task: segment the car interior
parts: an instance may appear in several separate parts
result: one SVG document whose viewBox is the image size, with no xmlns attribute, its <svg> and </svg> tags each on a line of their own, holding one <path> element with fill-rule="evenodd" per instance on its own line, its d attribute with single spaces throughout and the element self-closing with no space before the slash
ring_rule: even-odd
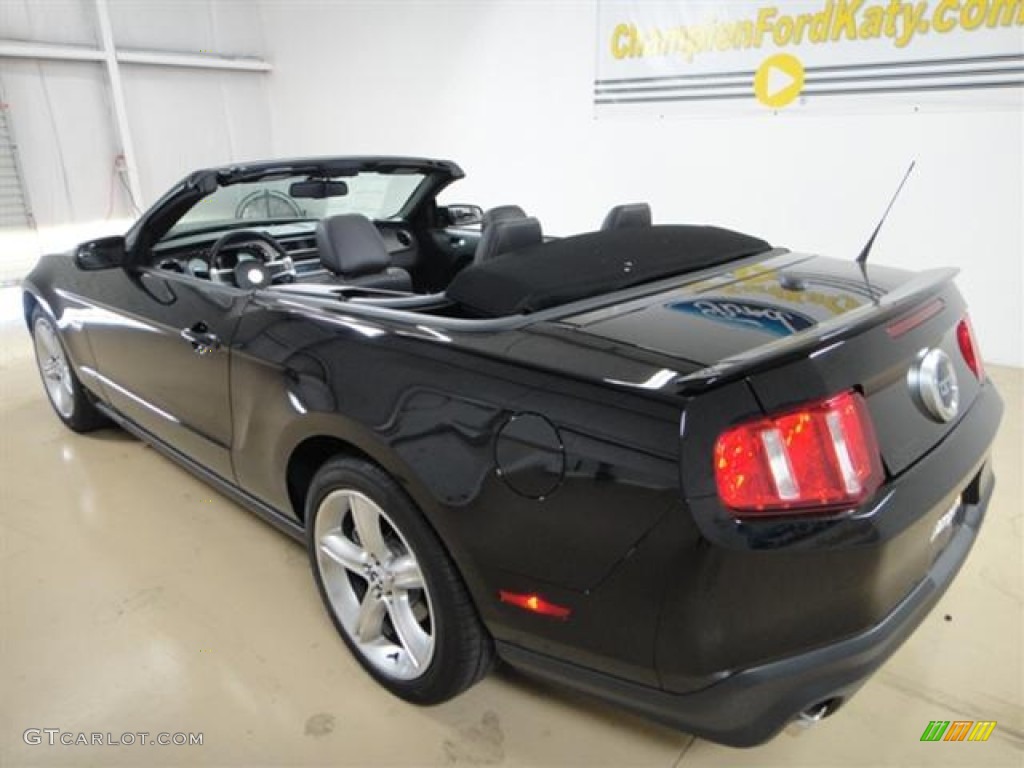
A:
<svg viewBox="0 0 1024 768">
<path fill-rule="evenodd" d="M 178 236 L 153 248 L 157 268 L 248 290 L 263 288 L 463 320 L 525 314 L 583 297 L 598 295 L 770 249 L 762 240 L 713 227 L 653 226 L 650 205 L 643 203 L 617 205 L 608 211 L 598 230 L 565 238 L 545 237 L 539 220 L 516 205 L 502 205 L 482 213 L 477 221 L 452 225 L 446 209 L 430 201 L 422 213 L 403 219 L 373 220 L 360 213 L 340 213 L 312 221 L 300 220 L 190 235 Z"/>
<path fill-rule="evenodd" d="M 413 216 L 409 222 L 394 219 L 374 220 L 354 212 L 323 217 L 310 226 L 306 221 L 239 228 L 234 225 L 217 240 L 218 232 L 203 231 L 191 236 L 177 236 L 154 246 L 155 265 L 162 269 L 249 288 L 245 276 L 240 283 L 236 268 L 244 262 L 251 270 L 258 261 L 268 268 L 270 283 L 361 287 L 408 293 L 433 293 L 444 289 L 461 269 L 552 239 L 543 235 L 540 222 L 518 205 L 500 205 L 483 212 L 475 222 L 451 225 L 446 210 L 430 201 L 426 216 Z M 650 225 L 650 208 L 645 204 L 615 206 L 605 218 L 602 230 Z M 279 192 L 262 194 L 257 199 L 271 213 L 270 202 L 279 207 L 287 197 Z M 248 196 L 239 207 L 242 219 L 253 216 L 253 195 Z M 432 262 L 443 261 L 451 261 L 439 276 Z M 453 250 L 460 250 L 460 258 L 450 259 Z M 299 211 L 290 208 L 286 213 L 296 215 Z"/>
</svg>

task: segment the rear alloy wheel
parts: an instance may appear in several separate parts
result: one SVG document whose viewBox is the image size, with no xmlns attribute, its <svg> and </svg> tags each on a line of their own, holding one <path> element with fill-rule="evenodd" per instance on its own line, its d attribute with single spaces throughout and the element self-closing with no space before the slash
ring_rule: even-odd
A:
<svg viewBox="0 0 1024 768">
<path fill-rule="evenodd" d="M 55 412 L 65 425 L 76 432 L 87 432 L 107 424 L 107 420 L 96 408 L 72 368 L 53 322 L 41 309 L 36 308 L 32 316 L 32 330 L 37 366 L 49 400 Z"/>
<path fill-rule="evenodd" d="M 358 491 L 345 489 L 330 492 L 322 501 L 317 519 L 318 566 L 328 596 L 341 624 L 364 658 L 382 674 L 402 680 L 414 679 L 431 663 L 435 647 L 432 604 L 419 564 L 404 538 L 384 512 L 374 501 Z"/>
<path fill-rule="evenodd" d="M 309 548 L 315 578 L 331 618 L 359 662 L 378 682 L 403 699 L 420 704 L 433 704 L 453 697 L 482 677 L 490 665 L 493 647 L 454 565 L 417 509 L 388 475 L 370 463 L 348 458 L 330 460 L 315 477 L 308 497 Z"/>
</svg>

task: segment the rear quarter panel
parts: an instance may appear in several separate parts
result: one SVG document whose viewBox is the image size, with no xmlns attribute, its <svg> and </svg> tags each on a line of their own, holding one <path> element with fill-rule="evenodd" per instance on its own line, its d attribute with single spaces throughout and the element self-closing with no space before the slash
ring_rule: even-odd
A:
<svg viewBox="0 0 1024 768">
<path fill-rule="evenodd" d="M 295 301 L 282 301 L 267 293 L 255 296 L 242 318 L 233 347 L 231 379 L 235 435 L 234 464 L 239 485 L 262 501 L 302 518 L 288 494 L 284 472 L 295 449 L 311 437 L 330 436 L 341 439 L 385 468 L 419 506 L 456 560 L 493 634 L 551 652 L 573 648 L 600 667 L 650 682 L 660 593 L 650 594 L 651 573 L 633 575 L 646 599 L 627 603 L 619 619 L 632 629 L 629 638 L 614 638 L 600 629 L 608 619 L 588 597 L 597 593 L 646 536 L 672 509 L 679 525 L 678 438 L 680 403 L 660 402 L 554 372 L 554 362 L 536 350 L 532 361 L 510 361 L 504 350 L 527 341 L 519 331 L 476 335 L 470 340 L 355 317 L 307 310 Z M 528 498 L 512 489 L 500 476 L 495 461 L 496 436 L 513 414 L 541 414 L 557 429 L 565 462 L 551 468 L 554 490 L 541 498 Z M 498 603 L 497 590 L 538 591 L 579 608 L 579 621 L 555 623 Z"/>
</svg>

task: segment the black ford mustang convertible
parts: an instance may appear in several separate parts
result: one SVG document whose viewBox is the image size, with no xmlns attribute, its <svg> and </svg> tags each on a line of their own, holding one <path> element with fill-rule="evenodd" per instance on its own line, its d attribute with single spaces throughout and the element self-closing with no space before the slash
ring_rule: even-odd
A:
<svg viewBox="0 0 1024 768">
<path fill-rule="evenodd" d="M 953 270 L 906 271 L 791 252 L 738 232 L 707 226 L 653 226 L 647 205 L 616 206 L 598 230 L 554 240 L 518 207 L 439 206 L 436 196 L 463 173 L 451 162 L 412 158 L 342 157 L 259 163 L 196 172 L 175 186 L 123 236 L 85 243 L 71 253 L 44 257 L 24 283 L 24 306 L 46 392 L 60 420 L 78 432 L 114 423 L 141 437 L 282 530 L 306 542 L 317 587 L 341 636 L 366 671 L 397 696 L 422 705 L 448 700 L 482 677 L 496 657 L 716 741 L 740 746 L 763 742 L 792 720 L 831 715 L 912 632 L 953 579 L 975 539 L 993 488 L 989 454 L 1003 406 L 985 371 Z"/>
</svg>

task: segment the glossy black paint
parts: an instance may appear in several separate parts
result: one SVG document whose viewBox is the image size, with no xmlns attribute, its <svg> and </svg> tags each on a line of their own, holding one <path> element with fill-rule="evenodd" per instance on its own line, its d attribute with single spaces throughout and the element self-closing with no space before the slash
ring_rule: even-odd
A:
<svg viewBox="0 0 1024 768">
<path fill-rule="evenodd" d="M 731 744 L 763 740 L 817 699 L 847 695 L 910 631 L 899 609 L 931 579 L 940 592 L 949 579 L 930 576 L 941 559 L 953 573 L 966 555 L 964 520 L 979 522 L 992 483 L 986 459 L 1002 409 L 992 384 L 979 385 L 958 354 L 953 329 L 965 310 L 957 290 L 947 281 L 912 300 L 942 299 L 943 311 L 898 339 L 884 330 L 903 305 L 855 314 L 909 283 L 910 274 L 871 265 L 863 275 L 853 264 L 777 251 L 702 276 L 672 281 L 502 326 L 447 322 L 429 315 L 371 312 L 352 302 L 324 302 L 273 289 L 248 291 L 149 266 L 137 251 L 124 267 L 84 272 L 70 255 L 46 256 L 25 283 L 27 314 L 37 303 L 56 319 L 76 371 L 107 413 L 292 535 L 301 536 L 306 485 L 319 464 L 339 451 L 362 455 L 379 464 L 399 482 L 438 533 L 462 572 L 484 621 L 508 659 Z M 851 388 L 864 392 L 873 415 L 887 471 L 886 483 L 863 508 L 826 516 L 739 521 L 717 501 L 711 463 L 713 441 L 730 424 Z M 956 362 L 962 389 L 961 417 L 946 426 L 930 421 L 911 403 L 904 381 L 909 363 L 922 347 L 943 347 Z M 860 318 L 808 353 L 787 353 L 687 389 L 687 376 L 848 314 Z M 498 589 L 538 594 L 573 611 L 566 622 L 536 616 L 497 601 Z M 868 637 L 870 662 L 814 658 L 812 650 L 855 636 Z M 960 495 L 966 503 L 949 538 L 929 539 L 936 521 Z M 191 330 L 215 341 L 201 350 L 181 333 Z M 743 694 L 759 702 L 737 711 L 729 697 Z M 774 664 L 782 675 L 741 672 Z"/>
<path fill-rule="evenodd" d="M 126 242 L 124 236 L 114 236 L 86 242 L 78 247 L 75 253 L 76 266 L 85 271 L 108 269 L 124 266 L 127 259 Z"/>
<path fill-rule="evenodd" d="M 927 574 L 899 604 L 878 623 L 865 630 L 801 653 L 720 674 L 716 683 L 684 693 L 644 686 L 509 644 L 499 643 L 501 656 L 521 669 L 616 703 L 664 723 L 714 741 L 738 747 L 748 747 L 762 743 L 778 733 L 796 713 L 826 706 L 830 713 L 839 709 L 914 631 L 956 577 L 976 538 L 993 489 L 991 474 L 986 469 L 971 483 L 980 493 L 964 506 L 963 520 L 952 539 L 935 560 Z"/>
<path fill-rule="evenodd" d="M 510 417 L 495 436 L 495 472 L 516 492 L 529 499 L 541 500 L 557 491 L 565 478 L 566 468 L 564 441 L 557 428 L 542 415 L 534 413 L 521 413 Z"/>
</svg>

